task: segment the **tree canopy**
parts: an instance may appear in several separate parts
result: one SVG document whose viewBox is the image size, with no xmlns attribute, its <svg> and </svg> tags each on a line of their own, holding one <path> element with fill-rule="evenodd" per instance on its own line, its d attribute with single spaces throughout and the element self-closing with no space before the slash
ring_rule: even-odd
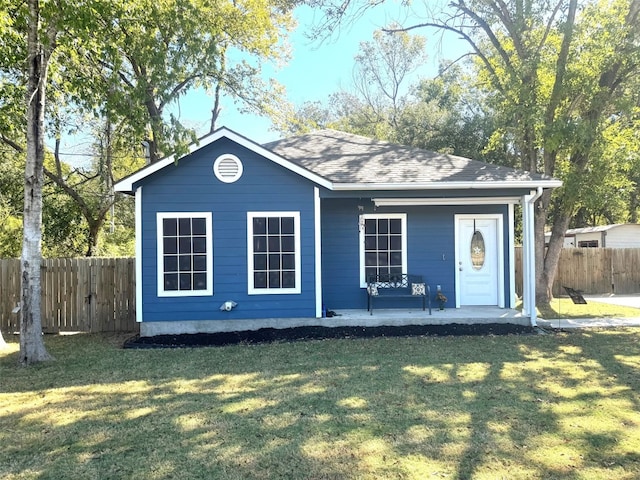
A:
<svg viewBox="0 0 640 480">
<path fill-rule="evenodd" d="M 75 103 L 102 113 L 108 112 L 113 123 L 125 122 L 131 129 L 131 133 L 147 143 L 152 163 L 161 156 L 183 149 L 195 140 L 194 132 L 184 126 L 174 114 L 166 112 L 166 107 L 176 103 L 188 90 L 199 87 L 211 90 L 221 84 L 224 91 L 243 102 L 246 107 L 255 111 L 270 111 L 278 99 L 279 91 L 275 85 L 269 85 L 261 80 L 261 66 L 265 61 L 278 62 L 286 56 L 286 50 L 283 38 L 293 25 L 291 10 L 293 2 L 266 0 L 248 0 L 213 2 L 202 0 L 94 0 L 84 28 L 97 33 L 94 39 L 68 58 L 79 75 L 71 76 L 69 85 Z M 92 95 L 86 95 L 88 85 Z"/>
<path fill-rule="evenodd" d="M 262 62 L 282 59 L 286 52 L 282 37 L 293 24 L 291 14 L 294 3 L 286 0 L 224 0 L 214 3 L 204 0 L 92 0 L 73 2 L 66 0 L 38 1 L 0 0 L 0 142 L 18 157 L 25 156 L 24 169 L 21 320 L 21 361 L 28 364 L 50 358 L 41 339 L 40 316 L 40 265 L 42 254 L 42 224 L 44 172 L 72 201 L 85 218 L 91 246 L 113 202 L 112 182 L 113 156 L 107 151 L 98 153 L 94 178 L 106 180 L 91 186 L 88 181 L 73 181 L 73 174 L 91 176 L 64 165 L 55 149 L 52 166 L 45 168 L 45 138 L 55 138 L 57 146 L 62 131 L 77 133 L 78 129 L 64 122 L 67 112 L 77 110 L 118 127 L 133 145 L 145 142 L 150 160 L 155 162 L 160 156 L 184 151 L 186 144 L 196 140 L 194 132 L 183 126 L 178 117 L 166 110 L 190 88 L 221 89 L 243 102 L 247 108 L 266 112 L 278 102 L 278 87 L 261 81 Z M 4 218 L 14 220 L 13 212 L 4 197 L 0 206 Z"/>
<path fill-rule="evenodd" d="M 118 199 L 109 190 L 114 180 L 140 166 L 139 158 L 147 154 L 152 162 L 164 155 L 184 152 L 189 144 L 197 141 L 195 131 L 182 123 L 179 113 L 179 101 L 183 95 L 194 88 L 221 91 L 236 99 L 247 109 L 265 114 L 273 112 L 281 101 L 282 87 L 262 80 L 262 67 L 266 62 L 279 63 L 287 57 L 286 34 L 294 26 L 291 11 L 296 2 L 264 0 L 210 2 L 199 0 L 92 0 L 80 3 L 57 0 L 40 4 L 40 30 L 51 51 L 45 120 L 48 144 L 59 145 L 62 138 L 101 137 L 106 123 L 111 126 L 110 147 L 93 141 L 93 161 L 70 165 L 65 164 L 63 152 L 53 147 L 44 166 L 44 254 L 96 254 L 100 229 L 111 213 L 111 204 Z M 0 48 L 0 146 L 13 165 L 24 164 L 26 118 L 24 114 L 27 10 L 25 2 L 0 0 L 2 40 Z M 3 214 L 20 222 L 22 207 L 15 208 L 17 195 L 3 201 Z M 48 211 L 67 212 L 75 219 L 61 215 L 48 216 Z M 79 235 L 87 241 L 73 241 Z"/>
<path fill-rule="evenodd" d="M 426 28 L 435 29 L 462 38 L 471 50 L 475 73 L 474 88 L 483 91 L 496 121 L 489 145 L 502 146 L 507 164 L 517 159 L 517 166 L 526 170 L 558 177 L 564 181 L 564 186 L 555 192 L 545 192 L 536 209 L 536 248 L 537 298 L 539 302 L 548 302 L 565 231 L 576 214 L 598 196 L 611 197 L 612 190 L 625 184 L 622 194 L 637 206 L 637 183 L 629 166 L 635 162 L 631 134 L 637 126 L 637 91 L 640 68 L 640 0 L 506 0 L 454 0 L 438 11 L 432 9 L 425 14 L 423 22 L 389 30 L 400 34 Z M 327 11 L 322 24 L 325 31 L 338 28 L 349 14 L 357 16 L 367 4 L 354 0 L 337 4 L 329 0 L 317 2 Z M 606 177 L 609 187 L 594 195 L 589 183 Z M 545 251 L 544 231 L 547 224 L 551 224 L 552 236 L 549 248 Z M 625 181 L 615 181 L 615 175 L 605 175 L 607 171 L 627 176 Z M 625 148 L 613 148 L 615 143 Z"/>
<path fill-rule="evenodd" d="M 426 61 L 426 38 L 405 32 L 390 33 L 380 30 L 374 33 L 372 41 L 361 42 L 359 52 L 354 56 L 353 84 L 330 95 L 326 102 L 308 102 L 300 106 L 287 123 L 279 126 L 284 134 L 303 133 L 310 129 L 327 127 L 401 144 L 493 162 L 507 158 L 503 147 L 491 141 L 496 115 L 488 102 L 487 94 L 474 85 L 467 68 L 455 63 L 443 61 L 435 78 L 421 78 L 413 72 Z"/>
</svg>

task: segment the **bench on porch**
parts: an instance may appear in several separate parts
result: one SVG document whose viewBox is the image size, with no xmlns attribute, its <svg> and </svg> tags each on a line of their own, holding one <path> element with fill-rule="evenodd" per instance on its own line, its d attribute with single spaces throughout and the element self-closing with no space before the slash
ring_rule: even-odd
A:
<svg viewBox="0 0 640 480">
<path fill-rule="evenodd" d="M 427 302 L 429 309 L 429 314 L 432 315 L 430 292 L 430 287 L 424 282 L 423 277 L 419 275 L 403 274 L 380 274 L 368 276 L 367 281 L 368 310 L 372 315 L 374 300 L 394 298 L 419 298 L 422 302 L 422 309 L 424 312 Z"/>
</svg>

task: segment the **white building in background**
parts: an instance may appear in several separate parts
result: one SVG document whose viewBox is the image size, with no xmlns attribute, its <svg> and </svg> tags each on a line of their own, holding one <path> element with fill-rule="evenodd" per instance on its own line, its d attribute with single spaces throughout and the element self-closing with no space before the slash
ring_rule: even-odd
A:
<svg viewBox="0 0 640 480">
<path fill-rule="evenodd" d="M 613 224 L 608 225 L 570 229 L 565 232 L 563 248 L 640 248 L 640 224 Z M 551 232 L 544 235 L 547 244 L 550 238 Z"/>
</svg>

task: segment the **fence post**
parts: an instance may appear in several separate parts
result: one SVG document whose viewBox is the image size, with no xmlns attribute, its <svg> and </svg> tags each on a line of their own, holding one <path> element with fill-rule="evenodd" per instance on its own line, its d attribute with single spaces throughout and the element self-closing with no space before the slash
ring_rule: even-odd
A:
<svg viewBox="0 0 640 480">
<path fill-rule="evenodd" d="M 613 255 L 611 251 L 608 258 L 609 263 L 609 267 L 610 279 L 609 283 L 610 287 L 611 288 L 610 293 L 615 293 L 615 289 L 614 270 L 614 266 Z"/>
<path fill-rule="evenodd" d="M 93 333 L 94 329 L 93 327 L 96 317 L 96 310 L 98 307 L 98 298 L 96 292 L 96 276 L 95 266 L 93 260 L 95 259 L 91 258 L 89 260 L 89 331 Z"/>
</svg>

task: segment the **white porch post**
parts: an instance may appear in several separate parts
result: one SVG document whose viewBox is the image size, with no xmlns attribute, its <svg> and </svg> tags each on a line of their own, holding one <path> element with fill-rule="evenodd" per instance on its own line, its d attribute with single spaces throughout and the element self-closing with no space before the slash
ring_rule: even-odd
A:
<svg viewBox="0 0 640 480">
<path fill-rule="evenodd" d="M 522 234 L 522 273 L 523 288 L 522 292 L 523 298 L 523 313 L 526 315 L 530 315 L 530 292 L 529 288 L 531 263 L 530 256 L 529 224 L 530 220 L 529 207 L 529 201 L 530 195 L 525 195 L 522 199 L 522 217 L 523 221 Z"/>
<path fill-rule="evenodd" d="M 530 316 L 531 326 L 535 327 L 537 324 L 537 317 L 535 297 L 536 290 L 535 271 L 535 231 L 534 226 L 535 216 L 534 207 L 536 200 L 542 195 L 542 188 L 538 188 L 537 192 L 533 191 L 528 195 L 523 195 L 523 313 Z"/>
<path fill-rule="evenodd" d="M 142 188 L 141 186 L 135 189 L 135 266 L 136 288 L 136 303 L 135 307 L 136 317 L 136 322 L 142 322 L 143 318 L 142 271 Z"/>
<path fill-rule="evenodd" d="M 319 187 L 314 187 L 314 196 L 315 238 L 315 285 L 316 307 L 316 318 L 322 318 L 322 276 L 321 247 L 321 204 L 319 191 Z"/>
<path fill-rule="evenodd" d="M 516 301 L 515 297 L 516 293 L 515 281 L 516 283 L 515 272 L 515 223 L 514 204 L 509 202 L 508 207 L 508 230 L 509 234 L 508 243 L 509 269 L 509 294 L 507 307 L 513 309 L 516 305 Z"/>
</svg>

